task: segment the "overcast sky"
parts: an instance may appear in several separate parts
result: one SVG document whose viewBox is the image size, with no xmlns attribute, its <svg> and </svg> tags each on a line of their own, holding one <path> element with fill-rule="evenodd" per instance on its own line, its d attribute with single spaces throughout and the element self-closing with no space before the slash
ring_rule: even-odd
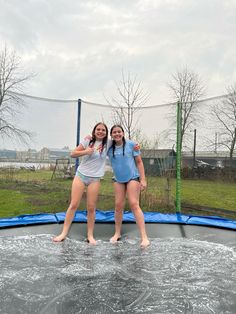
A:
<svg viewBox="0 0 236 314">
<path fill-rule="evenodd" d="M 158 105 L 172 100 L 167 86 L 172 74 L 186 66 L 200 76 L 206 88 L 206 97 L 224 94 L 226 87 L 236 83 L 236 43 L 235 39 L 236 29 L 236 0 L 228 0 L 120 0 L 83 0 L 0 0 L 0 43 L 14 49 L 22 60 L 22 64 L 27 71 L 37 73 L 36 77 L 26 87 L 25 92 L 32 95 L 49 98 L 70 99 L 80 98 L 92 102 L 105 103 L 104 95 L 111 98 L 116 91 L 114 82 L 120 79 L 122 69 L 136 75 L 146 91 L 150 94 L 148 105 Z"/>
</svg>

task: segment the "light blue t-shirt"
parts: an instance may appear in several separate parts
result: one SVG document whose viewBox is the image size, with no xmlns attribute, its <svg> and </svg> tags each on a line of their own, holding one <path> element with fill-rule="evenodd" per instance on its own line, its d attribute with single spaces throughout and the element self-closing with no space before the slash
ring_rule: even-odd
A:
<svg viewBox="0 0 236 314">
<path fill-rule="evenodd" d="M 112 147 L 109 148 L 108 153 L 108 154 L 114 174 L 115 180 L 120 183 L 124 183 L 129 181 L 132 179 L 139 177 L 140 175 L 138 171 L 134 157 L 140 155 L 140 150 L 136 151 L 134 151 L 134 146 L 137 144 L 130 140 L 126 140 L 126 142 L 123 156 L 123 145 L 119 146 L 116 146 L 114 154 L 115 156 L 114 158 L 113 155 Z"/>
</svg>

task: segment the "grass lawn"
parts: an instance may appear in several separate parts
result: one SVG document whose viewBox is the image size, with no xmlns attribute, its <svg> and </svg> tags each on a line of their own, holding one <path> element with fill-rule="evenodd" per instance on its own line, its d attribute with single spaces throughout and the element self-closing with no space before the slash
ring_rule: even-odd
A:
<svg viewBox="0 0 236 314">
<path fill-rule="evenodd" d="M 0 217 L 9 217 L 23 214 L 42 213 L 47 212 L 51 213 L 65 211 L 69 205 L 70 199 L 70 193 L 72 180 L 68 179 L 63 179 L 51 180 L 52 171 L 39 170 L 35 172 L 19 170 L 13 172 L 0 172 Z M 183 212 L 192 214 L 213 215 L 211 211 L 199 212 L 194 209 L 186 211 L 184 208 L 197 206 L 202 207 L 216 208 L 216 214 L 225 217 L 236 219 L 236 183 L 217 182 L 202 180 L 182 180 L 182 195 Z M 141 206 L 144 211 L 175 212 L 175 180 L 157 177 L 147 177 L 148 188 L 141 196 Z M 110 210 L 114 208 L 114 198 L 112 180 L 112 174 L 108 172 L 102 181 L 97 208 L 104 210 Z M 86 195 L 85 195 L 78 209 L 86 209 Z M 232 211 L 232 215 L 223 212 L 222 210 Z"/>
<path fill-rule="evenodd" d="M 183 192 L 182 193 L 182 202 L 185 203 L 211 207 L 215 208 L 219 208 L 229 210 L 236 211 L 236 184 L 231 183 L 219 182 L 206 181 L 202 180 L 203 181 L 197 180 L 183 180 L 182 183 Z"/>
</svg>

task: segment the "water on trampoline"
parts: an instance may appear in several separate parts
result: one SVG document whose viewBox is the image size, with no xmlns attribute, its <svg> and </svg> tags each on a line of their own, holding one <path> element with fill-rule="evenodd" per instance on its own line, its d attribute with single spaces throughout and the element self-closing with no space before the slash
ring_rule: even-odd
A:
<svg viewBox="0 0 236 314">
<path fill-rule="evenodd" d="M 197 313 L 236 313 L 236 257 L 235 248 L 220 244 L 195 239 L 173 238 L 151 238 L 151 246 L 144 250 L 139 248 L 139 238 L 124 238 L 114 245 L 104 240 L 99 240 L 97 246 L 90 246 L 82 239 L 67 238 L 63 243 L 52 243 L 52 234 L 36 234 L 23 236 L 8 236 L 0 237 L 0 263 L 1 275 L 0 282 L 1 292 L 0 305 L 1 313 L 51 313 L 103 313 Z"/>
</svg>

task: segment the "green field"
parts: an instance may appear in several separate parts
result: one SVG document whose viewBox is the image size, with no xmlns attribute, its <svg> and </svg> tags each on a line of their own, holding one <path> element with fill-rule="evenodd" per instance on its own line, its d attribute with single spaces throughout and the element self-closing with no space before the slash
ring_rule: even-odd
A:
<svg viewBox="0 0 236 314">
<path fill-rule="evenodd" d="M 51 180 L 52 172 L 43 170 L 31 171 L 21 170 L 15 171 L 4 171 L 0 172 L 0 217 L 9 217 L 23 214 L 42 213 L 46 212 L 51 213 L 65 211 L 70 201 L 71 179 L 61 179 Z M 189 214 L 212 215 L 216 215 L 228 218 L 236 219 L 236 184 L 217 181 L 195 180 L 182 180 L 182 212 Z M 153 211 L 175 213 L 175 180 L 157 177 L 148 177 L 148 189 L 141 196 L 141 206 L 144 211 Z M 104 210 L 110 210 L 114 208 L 114 199 L 111 173 L 107 173 L 102 182 L 97 208 Z M 86 209 L 86 194 L 80 205 L 79 209 Z"/>
</svg>

